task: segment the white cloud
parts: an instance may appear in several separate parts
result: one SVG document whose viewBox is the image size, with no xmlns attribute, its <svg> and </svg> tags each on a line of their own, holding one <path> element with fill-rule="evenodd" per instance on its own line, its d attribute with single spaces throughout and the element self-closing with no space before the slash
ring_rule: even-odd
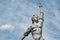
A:
<svg viewBox="0 0 60 40">
<path fill-rule="evenodd" d="M 6 30 L 13 31 L 14 27 L 13 25 L 9 24 L 4 24 L 6 25 L 1 25 L 0 28 L 0 30 L 4 30 L 2 31 Z"/>
</svg>

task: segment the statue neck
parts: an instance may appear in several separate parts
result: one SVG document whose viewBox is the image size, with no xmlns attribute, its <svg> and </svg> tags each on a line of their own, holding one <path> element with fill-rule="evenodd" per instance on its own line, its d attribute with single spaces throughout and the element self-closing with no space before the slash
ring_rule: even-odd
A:
<svg viewBox="0 0 60 40">
<path fill-rule="evenodd" d="M 35 21 L 34 24 L 37 24 Z"/>
</svg>

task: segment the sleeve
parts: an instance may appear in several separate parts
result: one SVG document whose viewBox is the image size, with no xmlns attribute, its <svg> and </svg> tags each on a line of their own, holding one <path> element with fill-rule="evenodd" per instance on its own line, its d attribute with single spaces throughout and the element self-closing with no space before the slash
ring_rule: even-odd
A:
<svg viewBox="0 0 60 40">
<path fill-rule="evenodd" d="M 24 36 L 28 36 L 32 29 L 31 26 L 25 31 L 27 32 L 24 32 Z"/>
</svg>

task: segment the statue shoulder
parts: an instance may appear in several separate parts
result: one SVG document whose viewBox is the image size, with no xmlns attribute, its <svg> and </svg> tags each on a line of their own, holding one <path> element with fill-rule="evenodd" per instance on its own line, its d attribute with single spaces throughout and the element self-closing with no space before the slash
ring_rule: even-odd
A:
<svg viewBox="0 0 60 40">
<path fill-rule="evenodd" d="M 29 25 L 28 29 L 31 29 L 32 27 L 32 25 Z"/>
<path fill-rule="evenodd" d="M 31 24 L 29 28 L 31 28 L 32 29 L 34 25 L 35 24 Z"/>
<path fill-rule="evenodd" d="M 35 26 L 33 25 L 35 24 L 31 24 L 31 27 Z"/>
</svg>

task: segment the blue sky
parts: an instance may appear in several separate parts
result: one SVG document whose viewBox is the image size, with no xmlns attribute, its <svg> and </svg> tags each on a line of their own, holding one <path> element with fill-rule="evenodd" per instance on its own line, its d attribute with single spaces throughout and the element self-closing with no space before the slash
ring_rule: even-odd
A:
<svg viewBox="0 0 60 40">
<path fill-rule="evenodd" d="M 43 6 L 44 13 L 45 15 L 44 14 L 44 19 L 43 32 L 43 36 L 45 40 L 60 40 L 60 0 L 0 0 L 0 40 L 20 40 L 21 37 L 26 30 L 29 26 L 30 24 L 31 26 L 31 18 L 33 14 L 37 14 L 39 17 L 39 8 L 38 5 L 39 7 L 39 2 L 41 2 Z M 29 36 L 24 39 L 26 40 L 32 40 L 31 33 Z"/>
</svg>

